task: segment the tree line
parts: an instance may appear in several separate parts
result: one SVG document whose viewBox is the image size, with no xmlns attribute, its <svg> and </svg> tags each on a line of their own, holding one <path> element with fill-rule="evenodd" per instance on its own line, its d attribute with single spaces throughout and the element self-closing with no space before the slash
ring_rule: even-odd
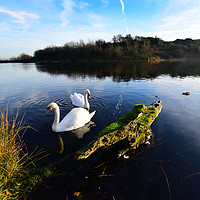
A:
<svg viewBox="0 0 200 200">
<path fill-rule="evenodd" d="M 168 42 L 161 39 L 157 37 L 147 37 L 137 36 L 133 37 L 129 34 L 124 37 L 121 35 L 114 36 L 110 42 L 106 42 L 105 40 L 101 39 L 91 42 L 86 43 L 82 40 L 75 42 L 71 42 L 67 43 L 62 46 L 49 46 L 43 49 L 35 50 L 33 57 L 23 53 L 18 57 L 12 60 L 30 60 L 36 62 L 49 62 L 70 60 L 71 61 L 82 60 L 86 60 L 93 59 L 91 60 L 102 59 L 107 59 L 111 60 L 118 59 L 126 59 L 145 60 L 150 58 L 163 59 L 183 58 L 188 57 L 194 57 L 198 58 L 200 53 L 200 39 L 196 40 L 193 40 L 189 38 L 185 39 L 178 39 L 174 41 Z"/>
</svg>

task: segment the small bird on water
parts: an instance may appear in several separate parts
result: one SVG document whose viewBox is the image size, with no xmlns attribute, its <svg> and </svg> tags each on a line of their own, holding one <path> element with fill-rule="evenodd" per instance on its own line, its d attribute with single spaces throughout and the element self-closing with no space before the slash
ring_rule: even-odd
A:
<svg viewBox="0 0 200 200">
<path fill-rule="evenodd" d="M 183 92 L 182 95 L 190 95 L 192 93 L 188 92 Z"/>
</svg>

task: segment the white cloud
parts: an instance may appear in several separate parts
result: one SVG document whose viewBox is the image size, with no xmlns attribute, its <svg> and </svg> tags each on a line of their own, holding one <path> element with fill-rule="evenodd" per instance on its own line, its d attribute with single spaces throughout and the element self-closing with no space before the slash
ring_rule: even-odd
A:
<svg viewBox="0 0 200 200">
<path fill-rule="evenodd" d="M 90 14 L 89 17 L 90 22 L 93 28 L 99 30 L 103 30 L 104 26 L 103 20 L 102 19 L 99 15 L 95 14 Z"/>
<path fill-rule="evenodd" d="M 152 36 L 157 36 L 168 40 L 183 39 L 189 37 L 195 39 L 199 38 L 200 32 L 200 26 L 197 25 L 200 24 L 200 1 L 198 0 L 173 0 L 175 1 L 170 0 L 170 3 L 168 7 L 163 12 L 164 14 L 160 16 L 159 23 L 158 25 L 154 27 L 155 29 L 156 30 L 148 33 Z"/>
<path fill-rule="evenodd" d="M 196 3 L 197 2 L 199 2 L 199 0 L 169 0 L 169 4 L 167 8 L 168 9 L 173 8 L 171 9 L 178 8 L 188 6 L 189 6 Z"/>
<path fill-rule="evenodd" d="M 60 18 L 61 16 L 62 26 L 65 26 L 70 23 L 69 16 L 73 13 L 73 9 L 76 5 L 74 1 L 70 0 L 64 0 L 62 4 L 64 9 L 61 13 Z"/>
<path fill-rule="evenodd" d="M 104 5 L 104 6 L 108 6 L 109 5 L 109 1 L 107 0 L 101 0 Z"/>
<path fill-rule="evenodd" d="M 70 23 L 72 24 L 66 28 L 70 29 L 73 27 L 74 30 L 85 30 L 89 28 L 90 28 L 94 31 L 101 31 L 104 29 L 104 25 L 102 17 L 100 15 L 93 13 L 90 12 L 87 8 L 91 6 L 90 4 L 85 1 L 82 1 L 75 4 L 75 1 L 73 0 L 64 0 L 62 5 L 63 5 L 64 10 L 62 12 L 60 16 L 61 18 L 62 24 L 61 24 L 63 28 Z"/>
<path fill-rule="evenodd" d="M 121 0 L 120 1 L 122 8 L 122 13 L 125 14 L 124 9 L 125 9 L 124 2 Z"/>
<path fill-rule="evenodd" d="M 0 8 L 0 13 L 4 13 L 8 15 L 9 15 L 15 19 L 14 21 L 15 23 L 19 23 L 25 25 L 29 25 L 27 24 L 31 22 L 29 21 L 27 21 L 31 19 L 32 20 L 38 19 L 40 17 L 37 15 L 32 13 L 28 13 L 23 11 L 15 11 L 7 10 L 3 8 Z"/>
<path fill-rule="evenodd" d="M 90 6 L 89 3 L 82 1 L 84 2 L 80 2 L 79 5 L 79 6 L 81 9 L 88 8 Z"/>
</svg>

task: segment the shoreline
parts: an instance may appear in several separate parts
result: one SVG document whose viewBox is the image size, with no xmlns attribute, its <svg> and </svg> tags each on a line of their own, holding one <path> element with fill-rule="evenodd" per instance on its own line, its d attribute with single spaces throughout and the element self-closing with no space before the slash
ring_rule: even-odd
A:
<svg viewBox="0 0 200 200">
<path fill-rule="evenodd" d="M 152 64 L 150 63 L 168 62 L 182 62 L 195 61 L 199 61 L 200 63 L 200 58 L 193 57 L 195 58 L 189 57 L 181 58 L 163 59 L 161 58 L 155 59 L 155 57 L 151 57 L 153 58 L 139 59 L 130 58 L 112 59 L 75 59 L 77 60 L 71 59 L 61 60 L 47 61 L 49 60 L 38 61 L 33 59 L 27 60 L 0 60 L 0 64 L 3 63 L 28 63 L 45 64 L 59 64 L 72 63 L 76 62 L 77 63 L 100 63 L 109 62 L 113 63 L 120 62 L 146 62 Z"/>
</svg>

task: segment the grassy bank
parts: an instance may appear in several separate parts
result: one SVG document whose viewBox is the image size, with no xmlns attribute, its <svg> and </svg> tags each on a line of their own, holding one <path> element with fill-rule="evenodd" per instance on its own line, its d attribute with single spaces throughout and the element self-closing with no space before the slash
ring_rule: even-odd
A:
<svg viewBox="0 0 200 200">
<path fill-rule="evenodd" d="M 41 182 L 44 177 L 48 177 L 52 173 L 50 169 L 45 168 L 39 171 L 34 172 L 35 167 L 34 165 L 35 159 L 41 152 L 29 154 L 27 150 L 25 145 L 21 139 L 20 135 L 22 136 L 25 132 L 27 128 L 23 126 L 22 121 L 18 121 L 18 113 L 15 118 L 11 120 L 8 119 L 8 109 L 4 109 L 6 110 L 0 111 L 0 119 L 1 123 L 0 128 L 0 199 L 6 200 L 9 199 L 25 199 L 28 194 L 34 187 L 38 182 Z"/>
</svg>

